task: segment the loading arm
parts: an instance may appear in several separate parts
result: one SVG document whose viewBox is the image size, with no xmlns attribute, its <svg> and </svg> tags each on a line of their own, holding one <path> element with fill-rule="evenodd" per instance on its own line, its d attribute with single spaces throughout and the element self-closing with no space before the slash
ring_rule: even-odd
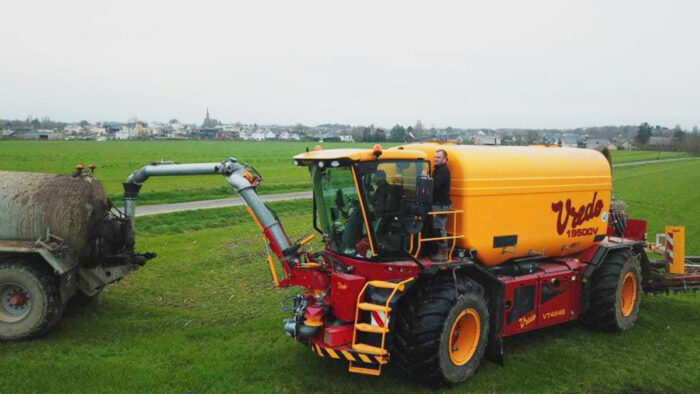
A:
<svg viewBox="0 0 700 394">
<path fill-rule="evenodd" d="M 147 165 L 138 170 L 133 172 L 123 184 L 124 194 L 125 212 L 131 223 L 135 224 L 135 216 L 136 200 L 141 187 L 146 180 L 153 176 L 213 175 L 218 174 L 225 176 L 228 182 L 243 200 L 247 209 L 255 221 L 260 225 L 273 253 L 281 259 L 293 252 L 289 239 L 280 223 L 260 199 L 255 190 L 259 178 L 253 175 L 254 169 L 238 161 L 233 156 L 219 163 L 166 164 L 156 163 Z"/>
</svg>

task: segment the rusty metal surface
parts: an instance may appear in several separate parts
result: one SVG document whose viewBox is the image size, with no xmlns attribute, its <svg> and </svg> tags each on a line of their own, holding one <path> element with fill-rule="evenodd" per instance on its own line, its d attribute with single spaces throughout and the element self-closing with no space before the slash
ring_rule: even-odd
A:
<svg viewBox="0 0 700 394">
<path fill-rule="evenodd" d="M 108 203 L 103 187 L 97 179 L 88 175 L 79 176 L 0 171 L 0 240 L 23 241 L 33 242 L 46 236 L 47 227 L 51 233 L 63 238 L 76 261 L 84 261 L 90 258 L 90 242 L 95 232 L 95 226 L 108 210 Z"/>
<path fill-rule="evenodd" d="M 0 251 L 15 252 L 33 251 L 36 247 L 36 243 L 28 241 L 19 241 L 1 240 L 0 238 Z"/>
</svg>

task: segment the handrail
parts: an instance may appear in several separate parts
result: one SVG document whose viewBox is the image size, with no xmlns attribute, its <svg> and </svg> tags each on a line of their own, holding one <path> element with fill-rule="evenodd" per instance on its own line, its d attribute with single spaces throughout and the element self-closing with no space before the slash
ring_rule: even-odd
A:
<svg viewBox="0 0 700 394">
<path fill-rule="evenodd" d="M 448 263 L 452 261 L 452 255 L 456 246 L 456 240 L 464 237 L 464 235 L 455 235 L 457 232 L 457 215 L 463 213 L 463 210 L 450 210 L 446 211 L 438 211 L 428 212 L 428 215 L 453 215 L 452 220 L 453 228 L 452 235 L 448 235 L 441 237 L 422 238 L 422 232 L 418 233 L 417 249 L 413 256 L 417 258 L 419 256 L 423 242 L 428 242 L 446 240 L 452 240 L 450 249 L 447 257 L 448 259 Z M 409 252 L 413 249 L 413 236 L 411 236 Z"/>
</svg>

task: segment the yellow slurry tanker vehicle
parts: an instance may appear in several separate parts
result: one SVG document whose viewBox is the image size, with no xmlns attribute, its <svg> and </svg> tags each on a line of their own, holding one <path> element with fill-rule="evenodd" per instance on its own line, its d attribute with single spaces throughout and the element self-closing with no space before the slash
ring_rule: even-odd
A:
<svg viewBox="0 0 700 394">
<path fill-rule="evenodd" d="M 418 143 L 391 148 L 316 150 L 293 157 L 294 165 L 308 167 L 313 187 L 313 227 L 322 237 L 324 249 L 313 254 L 304 247 L 314 235 L 292 243 L 275 214 L 262 203 L 255 190 L 261 179 L 255 170 L 233 158 L 215 163 L 179 164 L 151 164 L 133 173 L 125 183 L 125 220 L 133 226 L 136 199 L 143 183 L 151 176 L 222 174 L 245 202 L 247 210 L 264 234 L 272 279 L 279 287 L 298 286 L 304 290 L 282 303 L 292 316 L 284 321 L 283 331 L 321 357 L 347 361 L 351 372 L 377 376 L 390 361 L 419 379 L 436 384 L 463 382 L 473 375 L 484 357 L 502 363 L 504 337 L 580 319 L 599 329 L 625 331 L 636 322 L 642 292 L 699 288 L 700 273 L 685 273 L 682 228 L 669 228 L 667 246 L 668 261 L 651 261 L 646 254 L 646 221 L 627 219 L 624 203 L 612 199 L 611 165 L 600 152 L 581 149 L 534 147 L 483 147 L 430 143 Z M 431 211 L 433 184 L 431 162 L 438 148 L 446 151 L 452 179 L 450 193 L 452 208 L 446 211 Z M 438 262 L 429 257 L 434 242 L 446 240 L 449 244 L 448 262 Z M 428 224 L 435 215 L 448 215 L 447 235 L 435 235 Z"/>
</svg>

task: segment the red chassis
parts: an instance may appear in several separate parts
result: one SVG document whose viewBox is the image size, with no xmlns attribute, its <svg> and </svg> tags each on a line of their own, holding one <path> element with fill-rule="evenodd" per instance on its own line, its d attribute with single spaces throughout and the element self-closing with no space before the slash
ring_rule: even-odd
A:
<svg viewBox="0 0 700 394">
<path fill-rule="evenodd" d="M 490 347 L 496 347 L 488 352 L 491 359 L 502 362 L 502 338 L 579 319 L 584 312 L 587 304 L 586 282 L 592 271 L 610 250 L 621 248 L 643 251 L 646 222 L 633 220 L 624 238 L 607 237 L 591 248 L 563 258 L 531 258 L 497 267 L 484 267 L 470 260 L 436 263 L 426 258 L 383 262 L 362 260 L 335 253 L 327 249 L 314 255 L 307 254 L 295 264 L 290 264 L 282 257 L 282 264 L 285 275 L 279 286 L 302 286 L 308 291 L 301 295 L 305 300 L 304 314 L 297 322 L 313 329 L 301 335 L 287 333 L 309 345 L 319 356 L 365 363 L 386 364 L 389 360 L 389 353 L 375 354 L 358 350 L 354 335 L 358 335 L 354 327 L 362 321 L 386 329 L 387 345 L 382 342 L 381 348 L 391 349 L 391 332 L 395 318 L 389 318 L 389 313 L 381 316 L 375 311 L 360 311 L 358 305 L 367 301 L 368 296 L 365 292 L 368 283 L 381 281 L 396 282 L 410 280 L 406 288 L 410 292 L 410 286 L 425 277 L 459 271 L 460 275 L 476 276 L 489 293 L 491 317 Z M 401 295 L 387 301 L 395 306 Z"/>
</svg>

